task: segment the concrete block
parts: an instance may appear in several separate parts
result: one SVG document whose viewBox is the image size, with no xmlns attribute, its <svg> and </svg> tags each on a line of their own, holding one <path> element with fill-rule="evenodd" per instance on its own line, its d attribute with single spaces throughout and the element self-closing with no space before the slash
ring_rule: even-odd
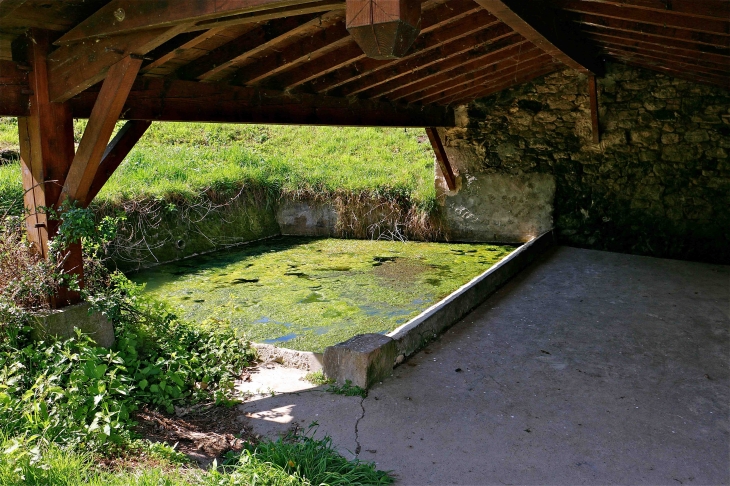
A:
<svg viewBox="0 0 730 486">
<path fill-rule="evenodd" d="M 354 337 L 344 342 L 326 348 L 324 355 L 324 372 L 326 376 L 340 383 L 350 380 L 352 384 L 366 389 L 391 374 L 398 353 L 396 343 L 392 338 L 379 334 L 362 334 Z"/>
<path fill-rule="evenodd" d="M 113 324 L 102 314 L 98 312 L 89 312 L 90 306 L 88 302 L 60 309 L 48 311 L 36 315 L 33 325 L 32 338 L 36 340 L 44 340 L 50 337 L 63 338 L 75 337 L 74 328 L 78 328 L 96 342 L 99 346 L 110 348 L 115 342 Z"/>
<path fill-rule="evenodd" d="M 272 362 L 278 363 L 288 368 L 294 368 L 311 372 L 321 371 L 323 368 L 323 354 L 282 348 L 267 344 L 251 343 L 256 351 L 258 360 L 263 363 Z"/>
</svg>

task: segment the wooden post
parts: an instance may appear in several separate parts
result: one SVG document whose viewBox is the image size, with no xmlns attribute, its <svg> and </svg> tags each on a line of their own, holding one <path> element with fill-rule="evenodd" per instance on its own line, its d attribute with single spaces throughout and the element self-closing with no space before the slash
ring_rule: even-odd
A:
<svg viewBox="0 0 730 486">
<path fill-rule="evenodd" d="M 446 182 L 448 189 L 452 191 L 456 189 L 456 179 L 439 135 L 437 129 L 433 127 L 428 127 L 426 131 L 435 153 L 436 158 Z"/>
<path fill-rule="evenodd" d="M 22 179 L 25 192 L 24 201 L 28 215 L 26 219 L 26 226 L 29 238 L 39 253 L 45 258 L 49 258 L 49 242 L 58 232 L 58 222 L 49 220 L 43 208 L 54 208 L 58 199 L 74 154 L 73 121 L 70 105 L 49 102 L 47 67 L 46 58 L 50 44 L 48 32 L 35 29 L 30 32 L 30 39 L 28 43 L 28 60 L 32 70 L 29 76 L 30 86 L 33 93 L 30 97 L 30 116 L 18 118 Z M 65 260 L 64 268 L 67 272 L 77 275 L 80 281 L 83 279 L 83 265 L 80 245 L 73 245 L 64 256 Z M 56 307 L 79 301 L 79 294 L 61 288 L 59 293 L 53 300 L 52 304 Z"/>
<path fill-rule="evenodd" d="M 591 115 L 593 142 L 597 144 L 600 142 L 599 122 L 598 105 L 597 83 L 595 76 L 589 76 L 588 80 L 589 82 L 589 92 Z"/>
</svg>

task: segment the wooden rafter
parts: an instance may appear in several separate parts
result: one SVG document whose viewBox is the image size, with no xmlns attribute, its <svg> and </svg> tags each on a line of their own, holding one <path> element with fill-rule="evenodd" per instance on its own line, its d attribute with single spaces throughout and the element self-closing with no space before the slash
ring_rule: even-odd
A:
<svg viewBox="0 0 730 486">
<path fill-rule="evenodd" d="M 99 166 L 116 123 L 141 65 L 142 61 L 128 56 L 117 63 L 110 70 L 109 75 L 105 80 L 89 116 L 89 120 L 69 170 L 68 175 L 64 184 L 59 203 L 68 198 L 74 201 L 86 202 L 89 191 L 96 176 Z"/>
<path fill-rule="evenodd" d="M 538 47 L 567 66 L 582 72 L 602 76 L 603 68 L 590 46 L 576 37 L 570 29 L 569 24 L 562 22 L 544 3 L 528 2 L 521 0 L 476 0 L 476 2 Z"/>
<path fill-rule="evenodd" d="M 151 122 L 147 120 L 130 120 L 119 130 L 107 147 L 94 177 L 93 181 L 85 198 L 82 202 L 82 207 L 87 207 L 95 197 L 124 159 L 150 126 Z"/>
<path fill-rule="evenodd" d="M 666 0 L 591 0 L 595 2 L 621 7 L 631 7 L 635 8 L 663 14 L 670 13 L 676 14 L 684 16 L 715 19 L 730 19 L 730 2 L 723 0 L 671 0 L 670 2 Z"/>
<path fill-rule="evenodd" d="M 421 33 L 405 56 L 395 60 L 380 60 L 364 57 L 325 76 L 319 78 L 311 83 L 312 89 L 325 93 L 362 78 L 370 74 L 431 51 L 434 55 L 438 56 L 438 49 L 456 41 L 467 38 L 474 33 L 485 31 L 490 28 L 497 25 L 497 20 L 490 14 L 481 10 L 477 11 L 471 10 L 457 15 L 440 17 L 432 24 L 434 28 Z M 436 20 L 425 12 L 421 23 L 427 24 L 427 20 Z M 454 21 L 462 17 L 461 23 Z M 469 43 L 470 48 L 473 43 Z"/>
<path fill-rule="evenodd" d="M 425 73 L 421 68 L 403 76 L 396 77 L 390 82 L 383 83 L 363 93 L 367 97 L 385 96 L 393 102 L 411 94 L 451 79 L 456 75 L 471 72 L 476 69 L 488 66 L 498 61 L 518 54 L 530 45 L 527 41 L 514 34 L 513 35 L 460 56 L 436 64 L 435 69 L 428 69 Z"/>
<path fill-rule="evenodd" d="M 381 96 L 383 91 L 388 91 L 387 86 L 405 87 L 408 83 L 407 79 L 423 79 L 425 74 L 435 75 L 448 69 L 463 66 L 475 58 L 481 58 L 484 54 L 499 51 L 506 47 L 524 42 L 519 35 L 503 24 L 495 24 L 489 28 L 466 38 L 445 45 L 437 49 L 398 63 L 385 69 L 370 74 L 349 84 L 339 92 L 343 94 L 373 97 L 376 93 Z M 375 93 L 369 92 L 375 88 Z M 478 47 L 469 47 L 474 44 Z"/>
<path fill-rule="evenodd" d="M 425 129 L 430 142 L 434 150 L 435 156 L 440 169 L 449 190 L 453 191 L 456 190 L 456 178 L 447 155 L 436 127 L 430 127 Z"/>
<path fill-rule="evenodd" d="M 240 15 L 230 16 L 212 20 L 199 22 L 194 27 L 195 30 L 206 28 L 226 27 L 231 26 L 254 22 L 262 22 L 287 17 L 310 14 L 311 13 L 321 13 L 335 11 L 344 11 L 345 7 L 345 0 L 316 0 L 307 3 L 278 8 L 269 9 Z"/>
<path fill-rule="evenodd" d="M 299 94 L 245 87 L 236 87 L 215 83 L 200 83 L 188 81 L 173 81 L 157 78 L 138 79 L 129 94 L 122 118 L 141 120 L 289 124 L 367 126 L 421 127 L 425 124 L 443 127 L 455 126 L 453 110 L 442 107 L 421 107 L 393 103 L 330 97 L 303 93 Z M 99 93 L 87 91 L 70 101 L 75 116 L 83 118 L 89 115 Z"/>
<path fill-rule="evenodd" d="M 317 0 L 215 0 L 201 1 L 179 0 L 158 0 L 153 2 L 134 0 L 113 0 L 87 19 L 79 24 L 59 39 L 55 44 L 64 45 L 96 38 L 158 28 L 166 28 L 183 24 L 193 26 L 198 23 L 253 12 L 302 5 Z M 288 16 L 289 12 L 283 12 L 283 16 Z"/>
</svg>

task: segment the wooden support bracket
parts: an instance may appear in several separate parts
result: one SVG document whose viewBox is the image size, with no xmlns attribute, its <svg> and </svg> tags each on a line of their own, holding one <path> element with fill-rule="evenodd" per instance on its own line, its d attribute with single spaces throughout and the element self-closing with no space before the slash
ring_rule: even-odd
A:
<svg viewBox="0 0 730 486">
<path fill-rule="evenodd" d="M 94 181 L 116 123 L 142 63 L 142 60 L 128 56 L 111 67 L 93 107 L 88 123 L 68 173 L 58 204 L 69 198 L 76 201 L 86 202 L 88 194 Z"/>
<path fill-rule="evenodd" d="M 137 142 L 151 125 L 151 121 L 147 120 L 130 120 L 121 128 L 112 140 L 107 147 L 89 190 L 84 201 L 82 203 L 82 207 L 87 207 L 95 197 Z"/>
<path fill-rule="evenodd" d="M 438 164 L 445 179 L 448 189 L 452 191 L 456 189 L 456 178 L 437 130 L 434 126 L 426 128 L 426 132 L 434 150 Z"/>
<path fill-rule="evenodd" d="M 591 116 L 592 130 L 593 142 L 597 144 L 600 142 L 599 122 L 598 103 L 597 82 L 595 76 L 589 76 L 588 81 L 589 96 L 590 100 Z"/>
</svg>

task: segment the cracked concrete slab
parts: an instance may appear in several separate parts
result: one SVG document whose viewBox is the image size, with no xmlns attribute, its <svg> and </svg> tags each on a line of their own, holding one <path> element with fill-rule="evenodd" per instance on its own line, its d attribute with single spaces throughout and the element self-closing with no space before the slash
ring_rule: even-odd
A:
<svg viewBox="0 0 730 486">
<path fill-rule="evenodd" d="M 438 340 L 394 370 L 394 376 L 373 388 L 367 398 L 335 396 L 319 389 L 267 398 L 243 406 L 256 433 L 273 436 L 284 432 L 291 423 L 305 425 L 314 420 L 320 423 L 318 435 L 329 434 L 340 449 L 354 452 L 360 446 L 358 457 L 395 472 L 401 484 L 730 484 L 730 267 L 559 247 L 509 283 Z"/>
</svg>

